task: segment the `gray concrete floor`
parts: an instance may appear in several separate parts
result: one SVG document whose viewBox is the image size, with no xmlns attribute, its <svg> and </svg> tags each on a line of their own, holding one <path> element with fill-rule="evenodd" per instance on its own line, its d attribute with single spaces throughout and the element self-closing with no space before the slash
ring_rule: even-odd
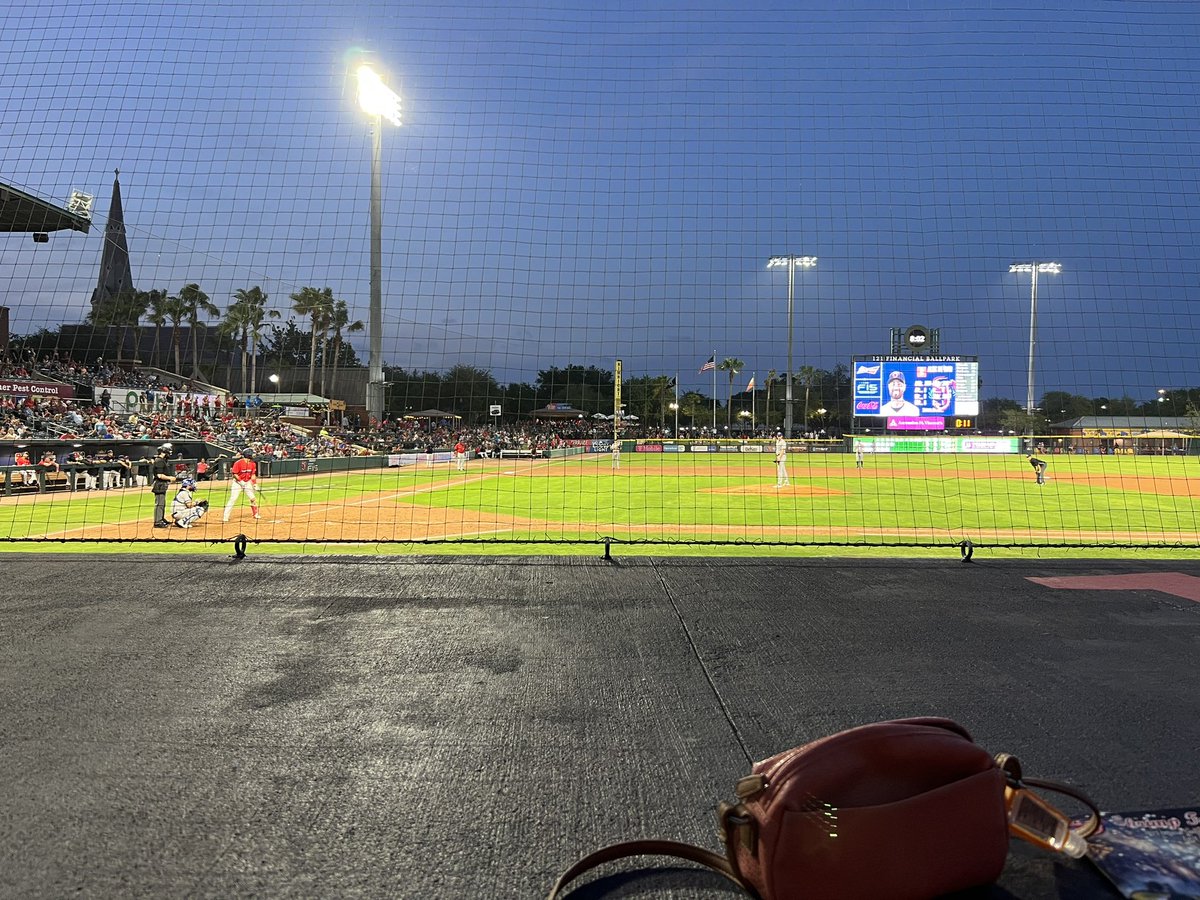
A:
<svg viewBox="0 0 1200 900">
<path fill-rule="evenodd" d="M 1031 582 L 1028 577 L 1172 571 L 1200 577 L 1195 562 L 753 560 L 489 558 L 368 559 L 143 557 L 6 554 L 0 596 L 0 860 L 0 895 L 8 897 L 376 897 L 539 898 L 568 863 L 605 843 L 636 837 L 668 837 L 716 848 L 712 812 L 753 760 L 852 725 L 899 716 L 935 714 L 959 719 L 987 749 L 1020 755 L 1028 773 L 1075 783 L 1112 811 L 1200 802 L 1200 603 L 1156 590 L 1059 590 Z M 1116 897 L 1087 862 L 1062 862 L 1016 842 L 1001 883 L 972 897 Z M 618 864 L 598 872 L 573 897 L 737 897 L 715 876 L 679 868 L 638 871 Z"/>
</svg>

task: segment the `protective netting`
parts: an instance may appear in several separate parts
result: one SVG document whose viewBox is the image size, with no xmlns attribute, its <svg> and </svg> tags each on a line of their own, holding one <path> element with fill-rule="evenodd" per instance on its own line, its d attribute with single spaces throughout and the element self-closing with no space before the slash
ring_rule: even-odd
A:
<svg viewBox="0 0 1200 900">
<path fill-rule="evenodd" d="M 982 10 L 956 2 L 850 2 L 817 9 L 765 3 L 547 2 L 504 4 L 27 2 L 0 7 L 0 318 L 0 428 L 0 537 L 9 540 L 252 540 L 313 542 L 633 541 L 843 545 L 1197 546 L 1200 398 L 1196 180 L 1200 124 L 1200 8 L 1184 3 L 1011 3 Z M 212 508 L 188 530 L 162 524 L 187 477 Z M 362 65 L 382 76 L 384 108 L 360 109 Z M 254 462 L 255 504 L 236 487 L 236 460 Z M 149 489 L 159 467 L 168 494 L 159 507 Z"/>
</svg>

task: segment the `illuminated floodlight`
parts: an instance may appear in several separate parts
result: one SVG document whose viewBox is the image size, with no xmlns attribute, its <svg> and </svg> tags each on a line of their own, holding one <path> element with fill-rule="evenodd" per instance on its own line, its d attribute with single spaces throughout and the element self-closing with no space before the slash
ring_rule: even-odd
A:
<svg viewBox="0 0 1200 900">
<path fill-rule="evenodd" d="M 369 418 L 382 420 L 385 401 L 385 379 L 383 367 L 382 342 L 382 121 L 386 120 L 397 126 L 401 126 L 401 97 L 384 84 L 383 80 L 370 66 L 363 64 L 355 68 L 358 84 L 358 101 L 363 111 L 373 117 L 370 214 L 371 218 L 370 241 L 370 291 L 368 325 L 369 358 L 366 391 L 366 406 Z"/>
<path fill-rule="evenodd" d="M 806 256 L 797 257 L 793 256 L 778 256 L 772 257 L 768 260 L 768 268 L 787 266 L 794 266 L 798 265 L 805 268 L 811 268 L 816 266 L 818 261 L 818 257 Z"/>
<path fill-rule="evenodd" d="M 1015 263 L 1010 265 L 1009 273 L 1025 273 L 1027 274 L 1035 272 L 1043 274 L 1061 274 L 1062 268 L 1061 264 L 1054 262 L 1046 262 L 1042 263 Z"/>
<path fill-rule="evenodd" d="M 1034 367 L 1036 336 L 1037 283 L 1039 274 L 1061 274 L 1062 268 L 1061 264 L 1056 262 L 1034 262 L 1010 264 L 1009 274 L 1031 274 L 1031 297 L 1027 383 L 1027 398 L 1026 409 L 1029 429 L 1032 434 L 1032 415 L 1034 408 Z"/>
<path fill-rule="evenodd" d="M 785 391 L 785 405 L 784 436 L 789 439 L 792 437 L 794 403 L 792 391 L 793 347 L 793 309 L 794 275 L 796 267 L 811 268 L 817 266 L 818 258 L 814 256 L 774 256 L 769 258 L 767 268 L 786 267 L 788 271 L 787 328 L 787 365 Z"/>
<path fill-rule="evenodd" d="M 367 65 L 361 65 L 356 71 L 358 82 L 358 101 L 363 111 L 370 115 L 383 118 L 398 126 L 402 125 L 401 112 L 401 97 L 385 85 L 379 75 Z"/>
<path fill-rule="evenodd" d="M 92 217 L 92 211 L 94 203 L 94 195 L 88 194 L 74 189 L 71 193 L 66 207 L 68 211 L 82 218 L 90 220 Z"/>
</svg>

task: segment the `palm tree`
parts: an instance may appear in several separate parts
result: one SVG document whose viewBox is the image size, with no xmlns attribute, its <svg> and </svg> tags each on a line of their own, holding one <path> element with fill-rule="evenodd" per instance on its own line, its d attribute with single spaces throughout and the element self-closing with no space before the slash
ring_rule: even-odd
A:
<svg viewBox="0 0 1200 900">
<path fill-rule="evenodd" d="M 314 392 L 315 370 L 317 352 L 318 330 L 323 330 L 323 322 L 328 316 L 333 307 L 334 301 L 331 288 L 318 289 L 306 285 L 290 296 L 293 301 L 293 308 L 298 315 L 308 317 L 311 323 L 311 343 L 307 392 L 310 396 Z"/>
<path fill-rule="evenodd" d="M 250 345 L 250 378 L 249 391 L 257 394 L 257 367 L 258 347 L 263 336 L 262 327 L 265 318 L 281 318 L 280 311 L 265 309 L 268 295 L 256 286 L 247 291 L 239 290 L 235 295 L 236 299 L 247 304 L 248 312 L 248 334 Z"/>
<path fill-rule="evenodd" d="M 152 352 L 152 365 L 160 366 L 159 353 L 159 345 L 162 326 L 166 325 L 168 320 L 165 312 L 168 296 L 167 291 L 151 290 L 148 294 L 148 310 L 145 314 L 146 319 L 155 328 Z"/>
<path fill-rule="evenodd" d="M 250 325 L 250 308 L 245 302 L 235 299 L 234 303 L 229 306 L 223 319 L 217 327 L 218 334 L 233 337 L 237 343 L 240 353 L 241 385 L 241 393 L 247 396 L 248 342 L 248 333 Z"/>
<path fill-rule="evenodd" d="M 329 368 L 329 354 L 330 334 L 333 327 L 333 321 L 338 301 L 331 296 L 331 300 L 320 320 L 319 325 L 321 332 L 320 342 L 321 346 L 320 356 L 321 360 L 320 385 L 320 392 L 322 396 L 326 396 L 327 376 Z"/>
<path fill-rule="evenodd" d="M 332 356 L 333 366 L 329 388 L 330 394 L 334 393 L 339 362 L 343 330 L 351 333 L 364 331 L 364 323 L 359 319 L 350 324 L 348 308 L 344 300 L 335 300 L 333 311 L 330 320 L 330 326 L 333 332 L 333 352 Z"/>
<path fill-rule="evenodd" d="M 188 315 L 188 306 L 177 296 L 168 296 L 161 301 L 161 313 L 165 322 L 171 323 L 172 331 L 172 341 L 175 365 L 174 370 L 176 375 L 181 375 L 182 371 L 181 354 L 181 325 Z"/>
<path fill-rule="evenodd" d="M 191 283 L 184 286 L 177 298 L 183 305 L 188 323 L 191 330 L 192 356 L 192 379 L 198 379 L 202 377 L 199 362 L 198 336 L 200 315 L 218 315 L 220 310 L 200 288 L 197 283 Z"/>
<path fill-rule="evenodd" d="M 239 289 L 233 296 L 235 301 L 229 308 L 220 329 L 224 333 L 238 337 L 241 351 L 241 388 L 244 395 L 253 394 L 256 389 L 256 367 L 257 345 L 261 336 L 261 326 L 265 316 L 279 317 L 279 312 L 264 310 L 267 296 L 258 285 L 248 289 Z M 246 371 L 249 362 L 249 379 Z"/>
<path fill-rule="evenodd" d="M 727 412 L 727 425 L 731 428 L 732 420 L 732 390 L 734 378 L 741 370 L 745 365 L 744 361 L 734 357 L 727 357 L 718 365 L 718 369 L 728 372 L 729 386 Z"/>
<path fill-rule="evenodd" d="M 809 365 L 800 367 L 796 378 L 803 384 L 805 390 L 805 394 L 803 414 L 803 430 L 807 435 L 808 429 L 809 400 L 811 389 L 817 384 L 820 379 L 820 371 L 813 366 Z"/>
<path fill-rule="evenodd" d="M 121 361 L 129 328 L 133 328 L 135 333 L 134 352 L 135 359 L 139 333 L 138 323 L 147 310 L 149 296 L 144 292 L 126 291 L 109 298 L 93 307 L 85 319 L 87 323 L 97 327 L 110 328 L 117 325 L 121 329 L 117 349 L 117 363 Z"/>
</svg>

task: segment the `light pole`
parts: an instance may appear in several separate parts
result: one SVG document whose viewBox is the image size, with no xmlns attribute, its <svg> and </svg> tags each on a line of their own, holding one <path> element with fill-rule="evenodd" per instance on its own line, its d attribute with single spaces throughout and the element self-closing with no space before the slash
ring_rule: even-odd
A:
<svg viewBox="0 0 1200 900">
<path fill-rule="evenodd" d="M 1032 434 L 1032 419 L 1034 408 L 1034 367 L 1036 336 L 1036 306 L 1038 274 L 1060 274 L 1062 269 L 1061 264 L 1056 262 L 1035 262 L 1010 264 L 1009 273 L 1029 273 L 1031 277 L 1031 303 L 1029 337 L 1028 370 L 1026 411 L 1027 415 L 1027 426 Z"/>
<path fill-rule="evenodd" d="M 279 399 L 279 389 L 280 375 L 272 373 L 268 379 L 272 386 L 272 391 L 274 395 L 273 401 L 277 406 Z M 261 405 L 257 410 L 257 415 L 261 417 Z"/>
<path fill-rule="evenodd" d="M 368 416 L 382 420 L 384 403 L 384 382 L 382 358 L 382 198 L 381 178 L 382 158 L 382 123 L 385 118 L 397 126 L 401 125 L 401 98 L 384 84 L 379 75 L 367 65 L 360 65 L 357 70 L 359 104 L 363 111 L 372 117 L 372 135 L 373 139 L 370 208 L 371 226 L 370 251 L 369 362 L 369 369 L 365 400 Z"/>
<path fill-rule="evenodd" d="M 776 256 L 769 259 L 768 268 L 787 266 L 788 272 L 787 326 L 787 361 L 784 428 L 786 438 L 792 438 L 793 414 L 793 379 L 792 375 L 793 359 L 793 311 L 794 289 L 794 273 L 797 265 L 806 268 L 816 267 L 818 257 L 802 256 Z"/>
<path fill-rule="evenodd" d="M 674 436 L 677 440 L 679 437 L 679 425 L 678 420 L 679 404 L 676 402 L 671 402 L 668 406 L 674 413 Z"/>
</svg>

